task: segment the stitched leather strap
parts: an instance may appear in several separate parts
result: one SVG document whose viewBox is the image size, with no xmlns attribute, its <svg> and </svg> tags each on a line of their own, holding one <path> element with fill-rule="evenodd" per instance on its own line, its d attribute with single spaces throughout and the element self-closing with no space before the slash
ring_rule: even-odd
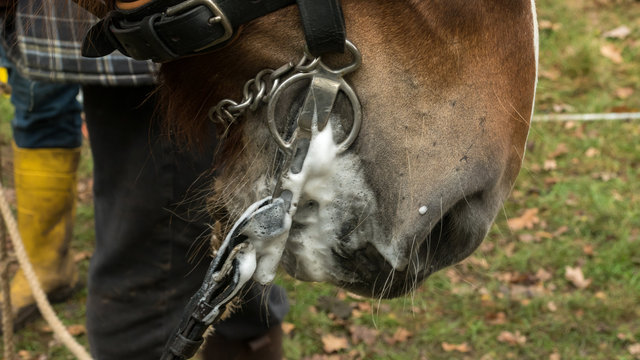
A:
<svg viewBox="0 0 640 360">
<path fill-rule="evenodd" d="M 345 24 L 342 11 L 339 0 L 296 0 L 299 7 L 306 40 L 309 51 L 312 55 L 317 56 L 328 53 L 336 52 L 340 53 L 344 52 L 345 46 L 346 33 Z"/>
<path fill-rule="evenodd" d="M 89 30 L 83 42 L 82 55 L 89 57 L 99 57 L 107 55 L 116 50 L 133 58 L 141 60 L 150 59 L 157 62 L 164 62 L 182 57 L 210 51 L 225 45 L 233 36 L 241 25 L 291 4 L 296 0 L 153 0 L 133 10 L 112 10 L 108 15 Z M 332 52 L 343 52 L 345 41 L 345 26 L 339 0 L 297 0 L 300 10 L 306 40 L 310 53 L 316 56 Z"/>
<path fill-rule="evenodd" d="M 117 49 L 126 55 L 139 60 L 150 59 L 154 61 L 161 62 L 210 50 L 224 45 L 232 36 L 240 25 L 294 3 L 294 0 L 265 0 L 257 2 L 246 0 L 155 0 L 134 10 L 119 10 L 110 12 L 105 18 L 91 28 L 84 40 L 82 52 L 85 57 L 100 57 L 106 55 Z"/>
</svg>

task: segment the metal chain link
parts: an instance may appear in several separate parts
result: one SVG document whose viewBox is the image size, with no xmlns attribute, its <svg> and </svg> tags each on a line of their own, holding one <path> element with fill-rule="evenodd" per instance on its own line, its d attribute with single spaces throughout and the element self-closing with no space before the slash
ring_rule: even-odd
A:
<svg viewBox="0 0 640 360">
<path fill-rule="evenodd" d="M 297 64 L 290 62 L 277 69 L 263 69 L 253 78 L 247 81 L 243 88 L 243 99 L 239 102 L 229 99 L 222 100 L 215 106 L 210 109 L 208 115 L 210 120 L 215 123 L 221 125 L 224 129 L 222 139 L 226 136 L 232 124 L 246 113 L 247 109 L 251 111 L 256 111 L 260 105 L 269 103 L 273 95 L 285 78 L 287 78 L 294 73 L 307 72 L 319 59 L 311 56 L 306 52 Z"/>
</svg>

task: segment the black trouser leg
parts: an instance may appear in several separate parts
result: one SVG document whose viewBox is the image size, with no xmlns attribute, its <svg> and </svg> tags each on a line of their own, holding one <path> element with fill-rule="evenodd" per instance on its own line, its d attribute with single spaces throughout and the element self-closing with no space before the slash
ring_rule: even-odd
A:
<svg viewBox="0 0 640 360">
<path fill-rule="evenodd" d="M 202 189 L 210 185 L 210 177 L 200 175 L 212 167 L 212 151 L 201 153 L 181 152 L 160 134 L 158 123 L 153 117 L 155 108 L 154 97 L 148 97 L 152 88 L 142 87 L 137 88 L 84 86 L 85 111 L 94 161 L 94 192 L 96 235 L 96 249 L 90 266 L 87 312 L 87 325 L 92 352 L 98 360 L 123 359 L 157 359 L 167 338 L 174 329 L 189 298 L 199 287 L 209 262 L 208 226 L 211 222 L 204 208 L 205 196 Z M 287 310 L 287 302 L 279 289 L 268 309 L 258 301 L 250 302 L 240 314 L 221 326 L 220 333 L 227 327 L 232 335 L 251 337 L 267 328 L 262 318 L 268 317 L 271 324 L 279 324 Z M 243 315 L 262 312 L 268 315 L 256 317 Z M 234 328 L 234 318 L 242 325 Z M 216 147 L 212 140 L 211 150 Z"/>
</svg>

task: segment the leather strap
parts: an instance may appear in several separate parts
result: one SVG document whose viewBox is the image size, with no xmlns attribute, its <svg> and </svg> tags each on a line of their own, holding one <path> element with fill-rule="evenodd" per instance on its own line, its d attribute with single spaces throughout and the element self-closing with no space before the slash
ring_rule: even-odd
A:
<svg viewBox="0 0 640 360">
<path fill-rule="evenodd" d="M 142 60 L 150 59 L 157 62 L 164 62 L 187 56 L 210 51 L 223 46 L 230 41 L 240 26 L 296 2 L 296 0 L 152 0 L 136 9 L 121 9 L 112 11 L 89 30 L 83 42 L 82 55 L 89 57 L 99 57 L 107 55 L 116 50 L 135 59 Z M 344 52 L 345 36 L 345 24 L 339 0 L 297 0 L 299 7 L 308 48 L 312 55 L 317 56 L 332 52 Z"/>
<path fill-rule="evenodd" d="M 211 50 L 222 46 L 230 40 L 240 26 L 260 17 L 292 4 L 295 0 L 263 0 L 258 2 L 249 0 L 155 0 L 133 10 L 120 10 L 112 11 L 103 19 L 91 28 L 84 39 L 82 53 L 88 57 L 99 57 L 107 55 L 117 49 L 126 55 L 139 60 L 150 59 L 157 62 L 162 62 Z"/>
<path fill-rule="evenodd" d="M 309 52 L 316 57 L 327 53 L 343 53 L 345 49 L 346 32 L 344 19 L 339 0 L 296 0 L 300 10 L 305 37 Z"/>
</svg>

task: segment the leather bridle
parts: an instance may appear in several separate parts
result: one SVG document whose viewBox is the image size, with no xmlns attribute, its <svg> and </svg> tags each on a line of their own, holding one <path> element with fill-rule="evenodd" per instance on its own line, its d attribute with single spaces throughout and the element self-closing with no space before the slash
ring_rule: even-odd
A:
<svg viewBox="0 0 640 360">
<path fill-rule="evenodd" d="M 155 0 L 132 10 L 117 9 L 110 12 L 90 29 L 84 40 L 82 52 L 86 57 L 99 57 L 107 55 L 116 50 L 135 59 L 163 62 L 211 51 L 224 46 L 235 36 L 243 25 L 285 7 L 297 3 L 300 13 L 308 49 L 312 55 L 319 56 L 327 53 L 344 52 L 346 35 L 344 20 L 339 0 Z"/>
</svg>

